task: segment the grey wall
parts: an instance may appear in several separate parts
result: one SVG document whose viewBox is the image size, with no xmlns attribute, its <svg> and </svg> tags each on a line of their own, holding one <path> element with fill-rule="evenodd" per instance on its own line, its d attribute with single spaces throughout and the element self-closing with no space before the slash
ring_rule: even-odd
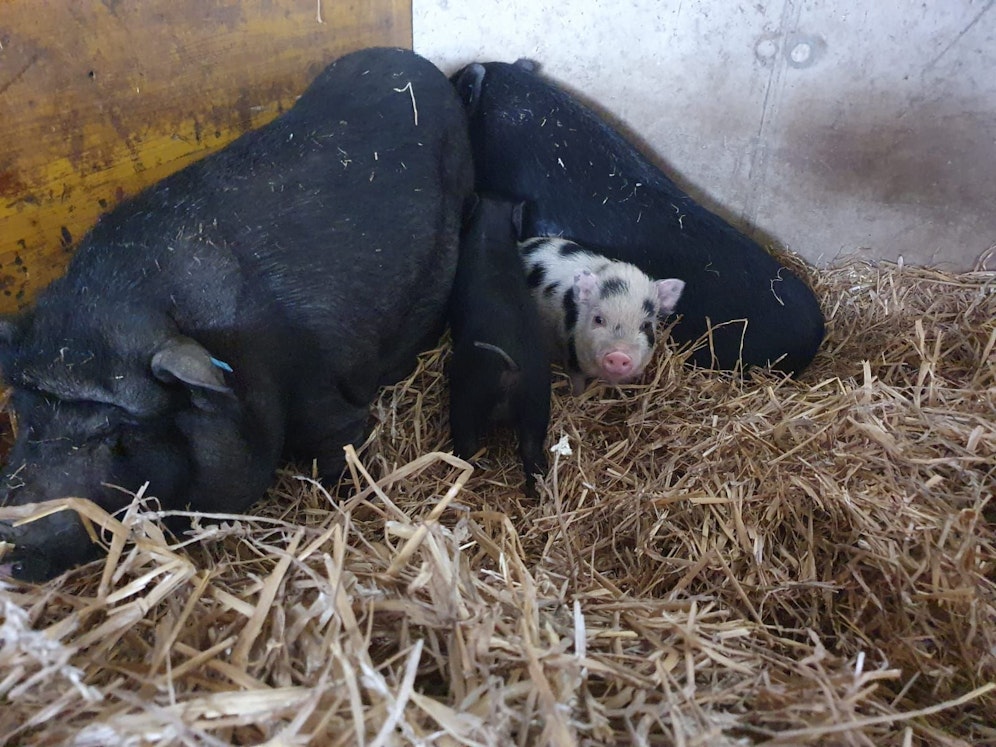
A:
<svg viewBox="0 0 996 747">
<path fill-rule="evenodd" d="M 753 226 L 758 238 L 777 241 L 821 265 L 851 254 L 969 270 L 996 239 L 996 0 L 846 2 L 662 0 L 601 1 L 505 0 L 501 2 L 414 0 L 414 48 L 449 73 L 472 60 L 512 60 L 525 56 L 539 61 L 545 74 L 585 94 L 635 132 L 690 192 L 736 223 Z"/>
</svg>

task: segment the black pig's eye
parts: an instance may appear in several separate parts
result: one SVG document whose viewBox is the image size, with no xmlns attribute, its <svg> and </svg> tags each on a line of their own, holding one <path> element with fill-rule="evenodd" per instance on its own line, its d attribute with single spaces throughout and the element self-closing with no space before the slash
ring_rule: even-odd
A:
<svg viewBox="0 0 996 747">
<path fill-rule="evenodd" d="M 122 432 L 117 429 L 109 433 L 104 438 L 105 442 L 108 446 L 113 456 L 118 457 L 123 457 L 127 455 L 127 450 Z"/>
</svg>

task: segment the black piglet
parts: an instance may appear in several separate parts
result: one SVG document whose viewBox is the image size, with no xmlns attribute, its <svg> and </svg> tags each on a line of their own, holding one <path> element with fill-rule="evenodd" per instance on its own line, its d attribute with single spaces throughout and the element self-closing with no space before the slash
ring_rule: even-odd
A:
<svg viewBox="0 0 996 747">
<path fill-rule="evenodd" d="M 474 454 L 491 420 L 509 422 L 517 431 L 527 493 L 534 493 L 534 474 L 546 472 L 544 441 L 549 421 L 550 401 L 550 365 L 543 341 L 538 310 L 529 293 L 517 247 L 522 206 L 480 196 L 465 221 L 449 316 L 453 340 L 453 355 L 449 370 L 450 396 L 450 423 L 455 453 L 466 459 Z"/>
</svg>

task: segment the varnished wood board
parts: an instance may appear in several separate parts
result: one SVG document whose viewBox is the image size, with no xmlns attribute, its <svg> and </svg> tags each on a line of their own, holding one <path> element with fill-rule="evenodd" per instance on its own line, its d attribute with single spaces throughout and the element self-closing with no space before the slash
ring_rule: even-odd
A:
<svg viewBox="0 0 996 747">
<path fill-rule="evenodd" d="M 125 198 L 269 120 L 291 105 L 311 79 L 327 64 L 344 53 L 367 46 L 411 46 L 411 0 L 367 0 L 363 2 L 286 0 L 165 0 L 78 2 L 39 0 L 0 0 L 0 313 L 16 310 L 62 271 L 77 241 L 100 215 Z"/>
</svg>

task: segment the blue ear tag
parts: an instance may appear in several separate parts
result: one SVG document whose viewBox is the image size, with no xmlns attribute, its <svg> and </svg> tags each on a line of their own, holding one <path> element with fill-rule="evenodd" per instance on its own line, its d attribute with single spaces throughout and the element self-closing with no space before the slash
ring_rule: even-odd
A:
<svg viewBox="0 0 996 747">
<path fill-rule="evenodd" d="M 226 363 L 220 360 L 210 356 L 210 360 L 213 365 L 229 373 L 233 373 L 233 369 Z"/>
</svg>

